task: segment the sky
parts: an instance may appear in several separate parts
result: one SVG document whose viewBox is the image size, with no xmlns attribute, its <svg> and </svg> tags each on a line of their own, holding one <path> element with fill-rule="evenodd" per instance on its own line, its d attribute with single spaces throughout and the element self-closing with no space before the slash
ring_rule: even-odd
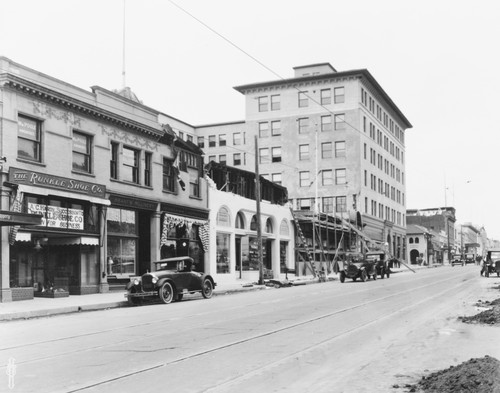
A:
<svg viewBox="0 0 500 393">
<path fill-rule="evenodd" d="M 406 198 L 408 210 L 450 206 L 456 208 L 457 223 L 471 222 L 485 229 L 489 237 L 500 240 L 500 165 L 495 161 L 500 149 L 499 122 L 495 120 L 500 110 L 500 2 L 496 0 L 422 0 L 416 1 L 394 0 L 251 0 L 0 0 L 0 54 L 14 61 L 84 89 L 97 85 L 110 90 L 123 87 L 122 68 L 125 63 L 125 84 L 130 87 L 144 104 L 193 125 L 245 120 L 244 96 L 234 90 L 234 86 L 292 77 L 294 66 L 328 62 L 339 71 L 367 68 L 414 127 L 406 131 Z"/>
</svg>

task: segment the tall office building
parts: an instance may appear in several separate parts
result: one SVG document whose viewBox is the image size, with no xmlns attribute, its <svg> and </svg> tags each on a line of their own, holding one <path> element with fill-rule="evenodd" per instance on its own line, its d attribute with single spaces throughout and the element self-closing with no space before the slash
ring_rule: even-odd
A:
<svg viewBox="0 0 500 393">
<path fill-rule="evenodd" d="M 244 123 L 223 123 L 196 127 L 198 139 L 203 142 L 206 156 L 215 161 L 222 159 L 230 165 L 253 171 L 255 167 L 255 140 L 257 135 L 259 172 L 271 180 L 287 187 L 294 209 L 318 211 L 344 216 L 360 214 L 366 234 L 374 241 L 386 245 L 390 252 L 397 257 L 404 258 L 406 201 L 405 194 L 405 131 L 413 126 L 367 69 L 337 72 L 328 62 L 294 68 L 294 78 L 255 83 L 234 87 L 246 97 L 246 114 Z"/>
</svg>

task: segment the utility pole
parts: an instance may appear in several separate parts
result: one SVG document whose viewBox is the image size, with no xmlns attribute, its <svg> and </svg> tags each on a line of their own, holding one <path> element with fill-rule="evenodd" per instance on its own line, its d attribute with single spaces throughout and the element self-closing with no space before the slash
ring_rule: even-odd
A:
<svg viewBox="0 0 500 393">
<path fill-rule="evenodd" d="M 263 284 L 263 259 L 262 240 L 261 225 L 260 192 L 260 186 L 259 163 L 258 140 L 256 134 L 255 139 L 255 175 L 256 207 L 257 240 L 258 248 L 259 276 L 258 284 L 261 285 Z"/>
</svg>

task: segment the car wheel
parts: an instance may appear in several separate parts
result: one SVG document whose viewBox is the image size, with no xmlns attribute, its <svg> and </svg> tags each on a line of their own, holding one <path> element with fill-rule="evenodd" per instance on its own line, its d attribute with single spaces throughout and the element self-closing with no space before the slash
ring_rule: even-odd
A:
<svg viewBox="0 0 500 393">
<path fill-rule="evenodd" d="M 160 299 L 164 304 L 168 304 L 172 302 L 174 297 L 174 290 L 172 284 L 169 282 L 165 282 L 158 290 L 158 292 Z"/>
<path fill-rule="evenodd" d="M 183 294 L 181 293 L 177 295 L 176 301 L 178 302 L 182 300 L 183 298 Z"/>
<path fill-rule="evenodd" d="M 365 282 L 367 278 L 367 275 L 366 271 L 363 270 L 361 273 L 361 277 L 360 277 L 362 282 Z"/>
<path fill-rule="evenodd" d="M 212 297 L 213 293 L 213 286 L 212 282 L 208 279 L 205 279 L 202 286 L 202 294 L 204 298 L 208 299 Z"/>
<path fill-rule="evenodd" d="M 386 277 L 389 278 L 390 276 L 390 274 L 388 270 L 386 273 Z"/>
<path fill-rule="evenodd" d="M 377 278 L 377 274 L 374 274 L 373 276 L 373 280 L 376 280 Z"/>
<path fill-rule="evenodd" d="M 346 279 L 345 272 L 341 272 L 340 275 L 340 282 L 343 283 L 345 282 L 345 277 Z"/>
</svg>

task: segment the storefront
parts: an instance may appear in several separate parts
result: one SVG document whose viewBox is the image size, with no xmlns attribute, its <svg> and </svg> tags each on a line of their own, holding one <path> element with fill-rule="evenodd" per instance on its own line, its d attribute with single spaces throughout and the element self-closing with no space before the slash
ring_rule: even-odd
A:
<svg viewBox="0 0 500 393">
<path fill-rule="evenodd" d="M 105 198 L 106 188 L 102 185 L 11 167 L 9 171 L 9 181 L 5 184 L 12 188 L 13 195 L 11 205 L 11 210 L 41 217 L 39 224 L 28 226 L 11 226 L 9 236 L 9 280 L 13 300 L 21 300 L 33 297 L 61 297 L 99 292 L 101 265 L 100 251 L 102 243 L 100 235 L 100 229 L 103 206 L 110 204 Z"/>
</svg>

